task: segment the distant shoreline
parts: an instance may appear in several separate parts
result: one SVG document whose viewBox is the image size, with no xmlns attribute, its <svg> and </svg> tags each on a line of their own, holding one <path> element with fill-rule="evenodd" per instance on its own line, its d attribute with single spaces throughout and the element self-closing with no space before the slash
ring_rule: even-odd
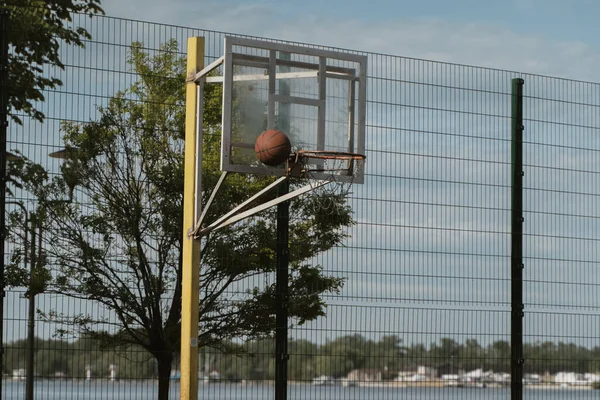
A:
<svg viewBox="0 0 600 400">
<path fill-rule="evenodd" d="M 439 379 L 434 380 L 414 382 L 406 381 L 384 381 L 360 382 L 353 386 L 344 386 L 339 383 L 327 385 L 316 385 L 310 382 L 289 380 L 287 385 L 317 387 L 321 386 L 328 387 L 343 387 L 350 390 L 355 387 L 366 388 L 394 388 L 398 389 L 439 388 L 446 388 L 450 390 L 455 388 L 462 389 L 510 389 L 510 385 L 491 382 L 467 382 L 457 385 Z M 36 377 L 35 381 L 51 381 L 74 382 L 82 384 L 108 383 L 121 384 L 149 382 L 158 382 L 158 378 L 138 379 L 118 379 L 112 380 L 108 378 L 95 378 L 90 380 L 83 378 L 50 378 L 46 377 L 42 378 Z M 555 383 L 538 383 L 534 384 L 525 384 L 523 388 L 533 390 L 594 390 L 591 385 L 567 385 Z M 214 385 L 264 386 L 275 386 L 274 380 L 247 381 L 239 381 L 217 380 L 206 383 L 203 379 L 199 378 L 200 387 Z M 26 380 L 15 379 L 9 376 L 4 376 L 2 381 L 7 381 L 24 384 Z M 178 380 L 172 380 L 171 383 L 178 383 Z"/>
</svg>

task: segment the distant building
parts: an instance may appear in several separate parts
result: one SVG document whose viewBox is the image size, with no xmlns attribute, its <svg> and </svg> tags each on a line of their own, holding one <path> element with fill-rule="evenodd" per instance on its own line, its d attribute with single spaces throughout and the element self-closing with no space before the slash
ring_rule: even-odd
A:
<svg viewBox="0 0 600 400">
<path fill-rule="evenodd" d="M 417 369 L 417 375 L 420 375 L 425 377 L 429 379 L 433 379 L 437 377 L 439 371 L 435 368 L 426 366 L 418 366 Z"/>
<path fill-rule="evenodd" d="M 463 382 L 461 378 L 458 374 L 443 374 L 442 376 L 441 374 L 441 379 L 444 384 L 444 386 L 451 387 L 461 387 L 463 386 Z"/>
<path fill-rule="evenodd" d="M 117 378 L 118 365 L 110 364 L 109 367 L 109 379 L 113 381 Z"/>
<path fill-rule="evenodd" d="M 26 370 L 22 368 L 18 369 L 14 369 L 12 372 L 12 376 L 14 380 L 25 380 L 26 376 Z"/>
<path fill-rule="evenodd" d="M 441 376 L 441 380 L 444 381 L 458 381 L 459 379 L 459 375 L 455 374 L 445 374 Z"/>
<path fill-rule="evenodd" d="M 574 386 L 581 385 L 586 385 L 590 383 L 585 378 L 583 374 L 571 372 L 560 372 L 556 374 L 554 379 L 555 383 L 562 385 Z"/>
<path fill-rule="evenodd" d="M 431 378 L 425 375 L 421 374 L 414 374 L 410 379 L 410 381 L 415 382 L 422 382 L 430 380 Z"/>
<path fill-rule="evenodd" d="M 524 374 L 523 381 L 526 384 L 537 384 L 542 383 L 542 377 L 538 374 Z"/>
<path fill-rule="evenodd" d="M 335 381 L 331 376 L 323 375 L 313 379 L 313 385 L 320 386 L 327 386 L 334 385 Z"/>
<path fill-rule="evenodd" d="M 396 378 L 395 381 L 410 381 L 413 375 L 415 375 L 415 372 L 413 371 L 402 371 L 398 373 Z"/>
<path fill-rule="evenodd" d="M 58 371 L 54 373 L 54 378 L 59 379 L 66 379 L 68 378 L 68 374 L 64 372 L 60 371 Z"/>
<path fill-rule="evenodd" d="M 585 376 L 584 377 L 588 382 L 592 383 L 596 382 L 600 382 L 600 375 L 592 373 L 587 373 L 583 375 Z"/>
<path fill-rule="evenodd" d="M 209 380 L 213 381 L 217 381 L 221 380 L 221 376 L 219 371 L 213 370 L 208 374 Z"/>
<path fill-rule="evenodd" d="M 499 373 L 494 373 L 490 376 L 494 382 L 499 383 L 505 384 L 510 383 L 511 379 L 511 375 L 507 373 L 501 372 Z"/>
<path fill-rule="evenodd" d="M 94 369 L 92 365 L 86 365 L 85 368 L 85 376 L 86 380 L 90 380 L 94 377 L 94 373 L 93 369 Z"/>
<path fill-rule="evenodd" d="M 351 387 L 358 386 L 358 382 L 354 381 L 355 380 L 350 380 L 346 377 L 347 378 L 342 378 L 340 381 L 342 386 L 345 387 Z"/>
<path fill-rule="evenodd" d="M 382 371 L 377 369 L 357 369 L 352 371 L 347 375 L 346 380 L 356 382 L 360 385 L 360 383 L 367 382 L 378 382 L 382 381 Z"/>
</svg>

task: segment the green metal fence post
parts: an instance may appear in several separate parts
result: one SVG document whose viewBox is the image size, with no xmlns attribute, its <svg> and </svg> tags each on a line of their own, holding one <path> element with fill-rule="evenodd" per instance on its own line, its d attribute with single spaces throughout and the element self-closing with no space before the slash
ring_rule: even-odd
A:
<svg viewBox="0 0 600 400">
<path fill-rule="evenodd" d="M 2 383 L 4 371 L 3 364 L 5 360 L 4 355 L 4 337 L 3 333 L 4 317 L 5 276 L 4 273 L 5 266 L 4 257 L 6 230 L 5 212 L 6 192 L 6 148 L 8 117 L 8 45 L 9 13 L 5 10 L 0 10 L 0 175 L 2 182 L 0 190 L 0 399 L 2 399 Z"/>
<path fill-rule="evenodd" d="M 523 396 L 523 319 L 524 315 L 523 294 L 523 188 L 523 133 L 524 129 L 523 122 L 523 91 L 524 79 L 517 78 L 512 80 L 512 166 L 511 245 L 511 400 L 521 400 Z"/>
<path fill-rule="evenodd" d="M 277 205 L 277 247 L 276 256 L 277 260 L 276 281 L 276 319 L 275 342 L 275 400 L 287 400 L 288 362 L 288 323 L 289 315 L 288 306 L 289 284 L 289 224 L 290 202 L 284 202 Z M 279 115 L 278 126 L 284 132 L 289 133 L 289 126 L 290 104 L 282 103 L 279 106 Z M 290 94 L 289 82 L 281 79 L 278 83 L 280 94 Z M 281 183 L 277 190 L 277 196 L 283 196 L 289 192 L 289 181 Z M 290 53 L 280 52 L 278 56 L 282 59 L 290 59 Z M 280 72 L 290 72 L 287 68 L 283 67 Z"/>
</svg>

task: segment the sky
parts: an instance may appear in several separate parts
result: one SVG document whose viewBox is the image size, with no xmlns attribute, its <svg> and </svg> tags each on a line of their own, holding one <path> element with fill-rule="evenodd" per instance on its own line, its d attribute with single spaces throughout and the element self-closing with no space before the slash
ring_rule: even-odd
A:
<svg viewBox="0 0 600 400">
<path fill-rule="evenodd" d="M 358 50 L 513 70 L 585 80 L 600 81 L 600 74 L 596 68 L 600 59 L 599 27 L 596 22 L 600 9 L 600 3 L 592 0 L 510 0 L 502 1 L 480 0 L 428 0 L 416 1 L 394 0 L 349 1 L 331 0 L 308 0 L 300 1 L 278 0 L 245 1 L 233 0 L 205 1 L 192 0 L 103 0 L 106 15 L 170 24 L 308 43 L 327 45 Z"/>
</svg>

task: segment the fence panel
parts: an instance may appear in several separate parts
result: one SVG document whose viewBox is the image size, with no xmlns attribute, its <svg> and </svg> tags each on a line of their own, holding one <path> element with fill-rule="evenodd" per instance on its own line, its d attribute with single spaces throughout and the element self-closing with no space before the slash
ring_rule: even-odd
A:
<svg viewBox="0 0 600 400">
<path fill-rule="evenodd" d="M 362 52 L 369 57 L 367 120 L 367 171 L 364 185 L 355 185 L 347 200 L 356 223 L 343 229 L 348 238 L 305 262 L 321 266 L 324 275 L 344 281 L 341 290 L 324 293 L 325 315 L 303 324 L 290 319 L 289 341 L 288 398 L 293 399 L 458 399 L 509 398 L 510 371 L 511 265 L 511 79 L 521 77 L 525 80 L 525 127 L 524 268 L 526 398 L 587 398 L 593 391 L 539 392 L 528 387 L 588 386 L 597 378 L 598 334 L 596 252 L 598 177 L 598 85 L 497 70 Z M 44 92 L 45 101 L 37 104 L 47 117 L 43 123 L 19 114 L 24 124 L 9 124 L 9 151 L 22 154 L 47 169 L 51 176 L 59 176 L 65 161 L 47 156 L 63 147 L 64 122 L 83 124 L 99 120 L 117 93 L 145 84 L 128 60 L 134 41 L 149 58 L 172 54 L 185 58 L 187 37 L 205 36 L 207 65 L 222 55 L 224 33 L 113 18 L 76 16 L 72 24 L 85 27 L 92 35 L 85 49 L 61 46 L 64 70 L 45 65 L 44 70 L 64 81 L 62 87 Z M 56 294 L 51 287 L 36 297 L 35 336 L 35 391 L 46 398 L 109 399 L 144 399 L 157 397 L 157 358 L 141 347 L 101 348 L 73 325 L 48 318 L 52 311 L 65 316 L 92 315 L 97 330 L 115 331 L 120 323 L 116 315 L 97 301 Z M 273 399 L 275 348 L 273 338 L 246 340 L 242 333 L 225 345 L 200 348 L 200 399 Z M 4 399 L 23 398 L 27 348 L 27 302 L 25 285 L 9 286 L 4 307 Z M 248 291 L 274 284 L 274 272 L 243 278 L 222 292 L 222 308 L 249 297 Z M 34 214 L 40 203 L 26 190 L 10 186 L 13 196 Z M 6 247 L 8 257 L 24 247 L 17 219 Z M 172 365 L 169 398 L 179 398 L 179 367 L 176 353 Z M 146 107 L 171 107 L 168 99 L 145 100 L 130 92 L 124 97 Z M 231 257 L 231 268 L 246 268 L 251 262 L 222 249 L 219 258 Z M 95 213 L 92 200 L 76 190 L 74 199 L 82 209 Z M 213 154 L 204 158 L 204 167 L 214 171 L 220 160 Z M 165 290 L 165 301 L 177 295 L 173 284 Z M 6 212 L 16 216 L 20 208 L 9 204 Z M 290 242 L 291 253 L 303 251 L 298 243 Z M 116 271 L 122 268 L 122 260 L 109 261 Z M 163 48 L 170 41 L 176 41 L 175 51 Z M 158 80 L 181 80 L 179 76 L 166 75 Z M 58 275 L 59 265 L 51 265 L 52 272 Z M 183 110 L 183 98 L 174 102 Z M 48 236 L 41 242 L 51 248 Z M 67 329 L 70 335 L 56 336 Z M 206 135 L 219 134 L 216 128 Z M 111 128 L 124 128 L 116 122 Z"/>
<path fill-rule="evenodd" d="M 545 77 L 525 75 L 525 151 L 525 190 L 524 281 L 525 313 L 524 336 L 526 361 L 524 370 L 529 374 L 528 379 L 548 381 L 562 387 L 588 387 L 597 380 L 598 296 L 597 251 L 599 177 L 598 142 L 598 95 L 600 88 L 597 84 Z M 587 398 L 587 393 L 576 395 L 571 393 L 568 398 Z"/>
</svg>

